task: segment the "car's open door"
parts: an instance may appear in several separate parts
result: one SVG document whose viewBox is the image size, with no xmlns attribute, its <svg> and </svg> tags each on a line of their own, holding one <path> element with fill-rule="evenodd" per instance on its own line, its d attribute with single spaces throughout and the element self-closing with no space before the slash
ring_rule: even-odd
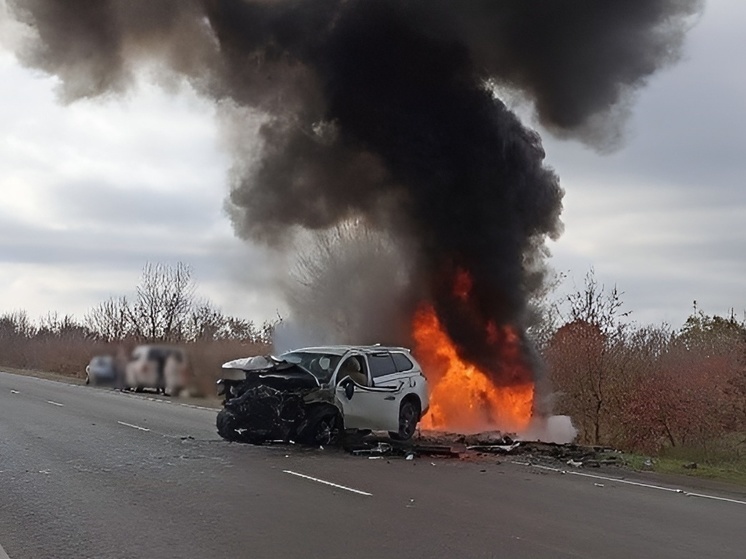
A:
<svg viewBox="0 0 746 559">
<path fill-rule="evenodd" d="M 336 395 L 343 408 L 345 428 L 352 429 L 364 429 L 394 431 L 398 431 L 399 425 L 399 405 L 405 382 L 392 383 L 385 387 L 372 387 L 371 376 L 366 366 L 365 374 L 368 386 L 363 385 L 342 373 L 345 368 L 341 365 L 338 371 L 338 380 L 336 388 Z M 363 359 L 362 355 L 357 358 Z"/>
</svg>

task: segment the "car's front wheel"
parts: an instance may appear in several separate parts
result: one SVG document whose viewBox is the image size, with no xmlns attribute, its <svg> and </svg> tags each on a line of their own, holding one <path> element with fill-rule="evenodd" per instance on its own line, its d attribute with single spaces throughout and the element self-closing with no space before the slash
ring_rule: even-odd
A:
<svg viewBox="0 0 746 559">
<path fill-rule="evenodd" d="M 415 432 L 417 424 L 420 418 L 420 409 L 418 403 L 411 399 L 409 399 L 402 402 L 399 413 L 399 428 L 398 432 L 389 432 L 392 439 L 403 441 L 411 439 Z"/>
<path fill-rule="evenodd" d="M 239 426 L 238 417 L 235 413 L 227 409 L 223 409 L 217 414 L 216 423 L 218 433 L 223 439 L 235 442 L 241 440 L 240 435 L 237 430 Z"/>
<path fill-rule="evenodd" d="M 304 426 L 299 433 L 299 442 L 313 446 L 335 444 L 340 440 L 340 436 L 343 431 L 342 419 L 338 411 L 325 406 L 321 406 L 314 409 L 310 412 Z"/>
</svg>

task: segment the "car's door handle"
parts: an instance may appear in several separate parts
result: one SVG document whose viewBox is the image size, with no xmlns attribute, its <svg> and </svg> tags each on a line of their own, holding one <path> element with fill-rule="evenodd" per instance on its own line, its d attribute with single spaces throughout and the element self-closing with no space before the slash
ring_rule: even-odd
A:
<svg viewBox="0 0 746 559">
<path fill-rule="evenodd" d="M 383 399 L 386 400 L 395 400 L 395 397 L 393 396 L 387 396 Z"/>
</svg>

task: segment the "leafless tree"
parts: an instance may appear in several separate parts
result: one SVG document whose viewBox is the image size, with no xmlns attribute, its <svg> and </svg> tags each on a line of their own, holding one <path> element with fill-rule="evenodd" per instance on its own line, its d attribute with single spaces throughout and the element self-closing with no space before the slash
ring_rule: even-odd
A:
<svg viewBox="0 0 746 559">
<path fill-rule="evenodd" d="M 193 306 L 195 286 L 192 280 L 190 267 L 183 263 L 177 263 L 174 267 L 161 263 L 150 263 L 145 265 L 137 288 L 134 302 L 126 306 L 128 313 L 128 320 L 136 338 L 149 342 L 182 342 L 185 327 Z"/>
<path fill-rule="evenodd" d="M 189 315 L 188 319 L 185 325 L 184 338 L 190 341 L 205 340 L 213 340 L 218 338 L 220 333 L 225 327 L 227 319 L 220 310 L 214 307 L 210 302 L 206 300 L 195 304 Z"/>
<path fill-rule="evenodd" d="M 120 341 L 125 339 L 132 333 L 132 326 L 129 319 L 130 314 L 129 303 L 125 296 L 111 297 L 92 308 L 84 317 L 84 323 L 91 332 L 98 338 L 106 342 Z"/>
<path fill-rule="evenodd" d="M 30 338 L 35 332 L 35 328 L 27 313 L 21 310 L 3 314 L 0 318 L 0 338 L 6 339 L 17 338 Z"/>
</svg>

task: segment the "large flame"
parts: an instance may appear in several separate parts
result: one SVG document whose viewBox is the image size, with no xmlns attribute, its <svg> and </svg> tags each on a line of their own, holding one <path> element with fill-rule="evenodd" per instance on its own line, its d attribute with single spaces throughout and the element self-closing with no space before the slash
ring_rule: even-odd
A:
<svg viewBox="0 0 746 559">
<path fill-rule="evenodd" d="M 485 372 L 460 358 L 454 345 L 444 330 L 432 306 L 424 304 L 415 315 L 413 323 L 413 333 L 415 344 L 415 353 L 431 383 L 430 410 L 422 419 L 421 426 L 426 429 L 434 429 L 470 433 L 488 430 L 499 430 L 505 432 L 519 432 L 528 427 L 532 416 L 534 393 L 534 384 L 530 383 L 513 386 L 496 386 Z M 520 341 L 515 331 L 508 327 L 501 329 L 491 324 L 485 336 L 489 343 L 501 344 L 500 354 L 505 356 L 504 362 L 496 365 L 502 367 L 526 367 L 520 356 Z M 521 378 L 531 378 L 531 374 L 523 374 Z M 463 290 L 456 289 L 457 294 Z"/>
</svg>

